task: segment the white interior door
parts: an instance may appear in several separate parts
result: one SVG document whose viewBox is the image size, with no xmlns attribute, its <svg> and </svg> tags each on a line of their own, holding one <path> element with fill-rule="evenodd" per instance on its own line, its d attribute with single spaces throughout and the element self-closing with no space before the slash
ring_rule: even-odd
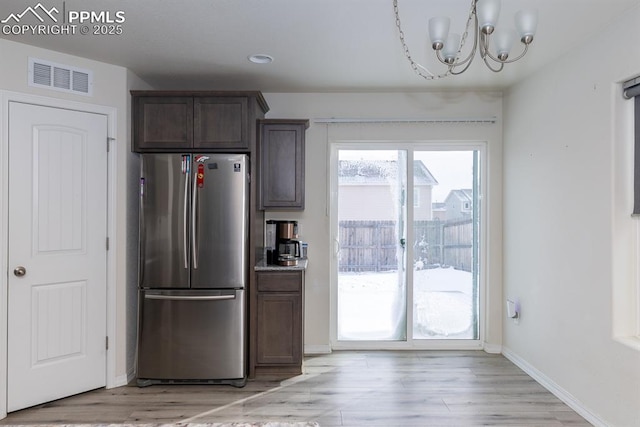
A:
<svg viewBox="0 0 640 427">
<path fill-rule="evenodd" d="M 103 115 L 11 102 L 9 106 L 9 189 L 8 308 L 8 354 L 7 409 L 13 411 L 106 385 L 106 254 L 107 220 L 107 117 Z"/>
</svg>

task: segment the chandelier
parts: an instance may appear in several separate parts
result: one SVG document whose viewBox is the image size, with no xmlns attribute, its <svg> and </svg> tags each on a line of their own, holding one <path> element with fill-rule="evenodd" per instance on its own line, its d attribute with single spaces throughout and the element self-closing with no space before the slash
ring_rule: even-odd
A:
<svg viewBox="0 0 640 427">
<path fill-rule="evenodd" d="M 410 53 L 401 26 L 398 7 L 398 0 L 393 0 L 396 23 L 404 52 L 415 73 L 428 80 L 440 79 L 451 75 L 459 75 L 467 70 L 478 52 L 487 67 L 494 72 L 501 72 L 505 64 L 515 62 L 524 56 L 533 40 L 538 20 L 537 11 L 533 10 L 521 10 L 515 16 L 515 29 L 495 29 L 499 15 L 501 4 L 501 0 L 471 0 L 471 7 L 463 34 L 449 33 L 450 19 L 446 17 L 437 17 L 429 19 L 429 27 L 428 31 L 432 47 L 438 60 L 448 68 L 441 74 L 434 74 L 425 67 L 415 62 Z M 514 42 L 518 37 L 523 46 L 522 52 L 514 57 L 510 57 L 510 52 Z M 473 36 L 473 49 L 463 55 L 469 36 Z M 489 50 L 493 41 L 494 54 Z"/>
</svg>

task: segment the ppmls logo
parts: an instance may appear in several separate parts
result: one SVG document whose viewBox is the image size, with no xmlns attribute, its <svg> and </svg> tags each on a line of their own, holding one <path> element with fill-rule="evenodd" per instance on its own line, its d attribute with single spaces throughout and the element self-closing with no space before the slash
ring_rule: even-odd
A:
<svg viewBox="0 0 640 427">
<path fill-rule="evenodd" d="M 57 8 L 53 7 L 48 11 L 41 3 L 38 3 L 35 7 L 28 6 L 23 12 L 18 14 L 12 13 L 5 19 L 0 21 L 3 25 L 12 22 L 19 23 L 25 15 L 32 15 L 43 24 L 45 21 L 42 16 L 48 16 L 53 22 L 58 23 L 57 19 L 54 13 L 57 15 L 59 12 Z"/>
<path fill-rule="evenodd" d="M 19 13 L 12 13 L 0 21 L 2 34 L 7 35 L 72 35 L 79 34 L 84 35 L 88 34 L 99 35 L 120 35 L 124 31 L 121 24 L 125 22 L 125 11 L 66 10 L 66 2 L 62 1 L 62 14 L 57 7 L 46 8 L 42 3 L 38 3 L 34 6 L 29 6 Z"/>
</svg>

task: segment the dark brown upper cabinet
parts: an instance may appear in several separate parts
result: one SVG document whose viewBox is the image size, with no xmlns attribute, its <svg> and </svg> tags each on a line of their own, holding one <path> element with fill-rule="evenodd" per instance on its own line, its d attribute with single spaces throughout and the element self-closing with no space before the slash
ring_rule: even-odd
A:
<svg viewBox="0 0 640 427">
<path fill-rule="evenodd" d="M 224 92 L 200 91 L 196 92 L 174 91 L 132 91 L 133 135 L 133 152 L 172 152 L 188 150 L 249 152 L 252 148 L 252 141 L 255 141 L 255 121 L 265 116 L 268 107 L 260 92 Z"/>
<path fill-rule="evenodd" d="M 245 150 L 249 149 L 249 136 L 250 130 L 249 126 L 248 101 L 247 97 L 196 97 L 194 101 L 194 148 L 239 149 Z"/>
<path fill-rule="evenodd" d="M 164 97 L 146 96 L 134 97 L 133 101 L 134 151 L 155 150 L 189 149 L 193 147 L 193 97 L 168 96 Z"/>
<path fill-rule="evenodd" d="M 309 125 L 309 120 L 269 119 L 259 120 L 259 140 L 258 147 L 260 168 L 259 173 L 260 182 L 259 189 L 259 209 L 268 210 L 304 210 L 305 204 L 305 132 Z"/>
</svg>

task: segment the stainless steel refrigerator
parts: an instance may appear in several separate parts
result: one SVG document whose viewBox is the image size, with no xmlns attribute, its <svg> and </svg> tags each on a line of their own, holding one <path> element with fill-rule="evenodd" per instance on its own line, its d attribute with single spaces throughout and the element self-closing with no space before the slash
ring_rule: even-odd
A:
<svg viewBox="0 0 640 427">
<path fill-rule="evenodd" d="M 248 157 L 243 154 L 142 154 L 141 159 L 140 192 L 140 223 L 139 310 L 137 364 L 138 386 L 156 383 L 181 382 L 228 383 L 237 386 L 244 386 L 246 378 L 246 294 L 247 282 L 249 171 Z"/>
</svg>

